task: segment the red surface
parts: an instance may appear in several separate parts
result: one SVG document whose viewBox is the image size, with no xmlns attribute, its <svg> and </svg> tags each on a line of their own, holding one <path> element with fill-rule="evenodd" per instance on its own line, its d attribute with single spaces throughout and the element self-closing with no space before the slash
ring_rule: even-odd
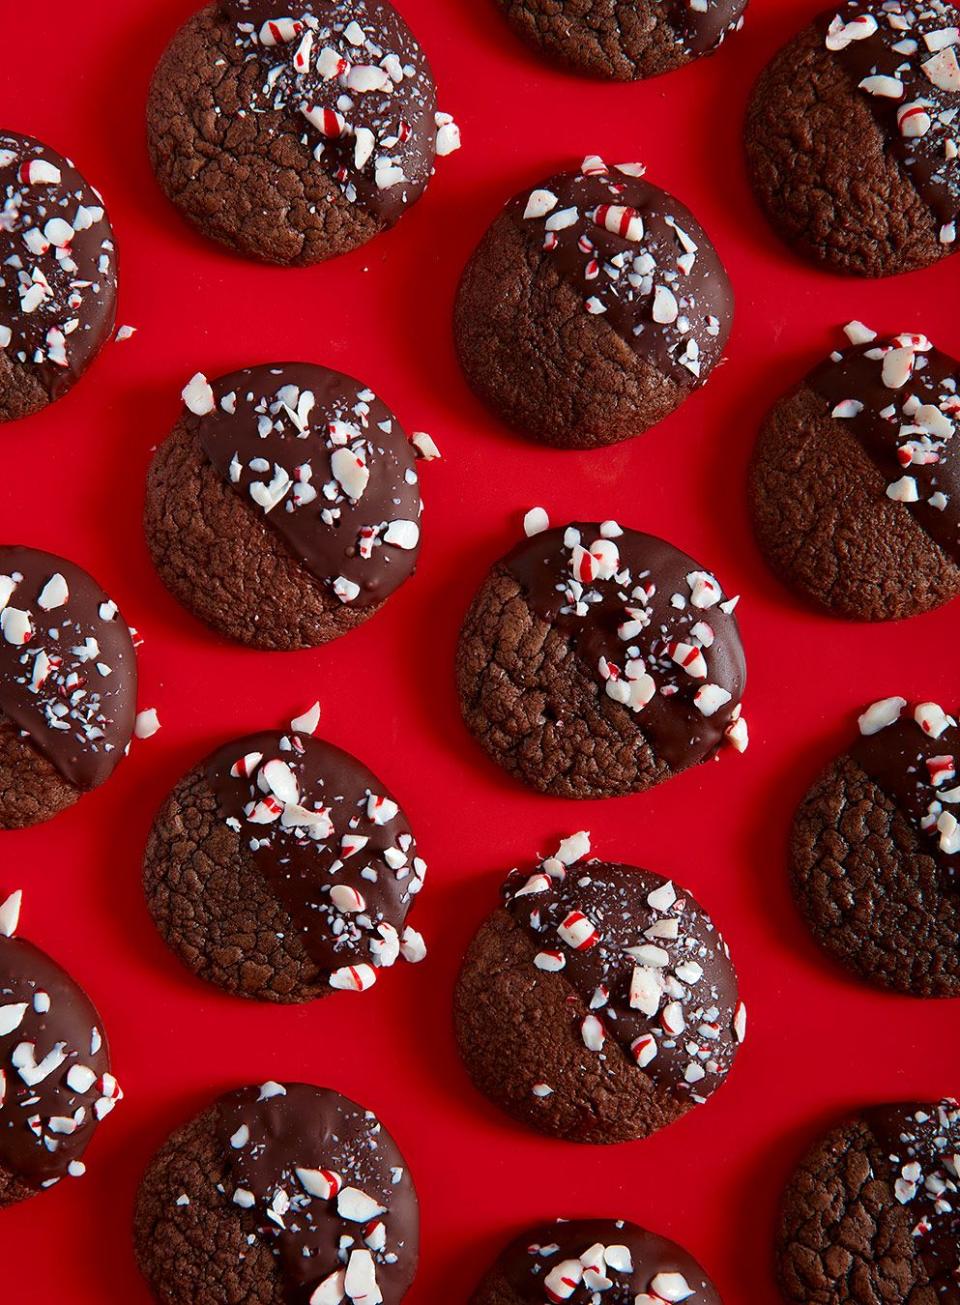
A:
<svg viewBox="0 0 960 1305">
<path fill-rule="evenodd" d="M 960 351 L 953 311 L 960 262 L 880 284 L 851 283 L 810 270 L 776 242 L 747 192 L 739 140 L 746 91 L 769 56 L 818 6 L 818 0 L 752 0 L 746 30 L 714 58 L 646 86 L 585 83 L 539 64 L 501 23 L 491 0 L 404 0 L 401 7 L 432 56 L 444 106 L 462 123 L 465 149 L 442 163 L 428 195 L 391 234 L 336 264 L 290 271 L 248 265 L 207 244 L 181 223 L 154 185 L 143 146 L 143 105 L 150 70 L 192 0 L 99 0 L 82 10 L 59 0 L 46 6 L 4 5 L 5 82 L 0 89 L 0 124 L 37 135 L 71 156 L 105 194 L 120 242 L 121 319 L 140 328 L 132 341 L 110 346 L 82 385 L 49 412 L 3 430 L 2 537 L 63 552 L 93 571 L 147 638 L 141 652 L 142 706 L 157 706 L 164 728 L 130 757 L 106 786 L 48 827 L 3 836 L 0 890 L 26 889 L 22 931 L 72 969 L 101 1008 L 127 1098 L 90 1148 L 88 1176 L 0 1216 L 1 1295 L 43 1305 L 147 1302 L 133 1259 L 128 1226 L 138 1174 L 166 1133 L 225 1087 L 268 1078 L 312 1078 L 374 1107 L 405 1149 L 423 1199 L 422 1269 L 409 1305 L 457 1305 L 501 1242 L 526 1221 L 564 1214 L 627 1216 L 682 1241 L 704 1261 L 729 1305 L 773 1305 L 770 1245 L 777 1191 L 800 1151 L 825 1123 L 859 1101 L 957 1092 L 960 1062 L 955 1005 L 881 995 L 845 976 L 816 951 L 790 905 L 784 853 L 792 810 L 823 762 L 846 741 L 863 702 L 894 693 L 955 703 L 960 606 L 898 625 L 855 628 L 808 611 L 770 578 L 752 544 L 744 509 L 744 465 L 764 409 L 837 341 L 837 326 L 856 316 L 884 331 L 923 329 L 948 351 Z M 451 987 L 466 940 L 495 900 L 502 873 L 581 826 L 593 831 L 595 851 L 673 875 L 709 906 L 731 943 L 750 1013 L 749 1039 L 727 1084 L 711 1102 L 654 1140 L 607 1150 L 552 1143 L 516 1128 L 473 1092 L 455 1056 L 450 1026 Z M 537 503 L 564 517 L 610 518 L 667 536 L 741 591 L 752 746 L 640 797 L 585 805 L 539 798 L 506 779 L 466 736 L 457 709 L 450 670 L 459 618 L 487 566 L 517 537 L 523 510 Z M 224 644 L 180 609 L 155 579 L 140 534 L 143 479 L 152 449 L 175 421 L 185 379 L 290 356 L 323 362 L 363 377 L 393 405 L 407 428 L 432 431 L 446 459 L 424 468 L 425 540 L 419 574 L 369 625 L 329 648 L 298 654 L 259 654 Z M 414 918 L 433 949 L 421 968 L 399 967 L 371 993 L 288 1010 L 242 1003 L 194 981 L 161 944 L 141 902 L 138 861 L 153 813 L 171 784 L 216 742 L 285 720 L 319 696 L 325 734 L 366 761 L 403 799 L 432 872 Z M 549 452 L 504 431 L 469 394 L 455 363 L 448 324 L 458 272 L 487 223 L 513 191 L 590 152 L 647 162 L 651 178 L 684 199 L 715 239 L 738 291 L 738 312 L 727 363 L 684 409 L 640 440 L 586 455 Z"/>
</svg>

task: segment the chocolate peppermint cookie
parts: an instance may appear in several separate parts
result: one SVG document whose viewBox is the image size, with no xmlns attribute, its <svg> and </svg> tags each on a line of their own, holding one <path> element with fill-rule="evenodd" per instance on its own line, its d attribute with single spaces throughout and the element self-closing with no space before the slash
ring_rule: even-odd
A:
<svg viewBox="0 0 960 1305">
<path fill-rule="evenodd" d="M 394 224 L 425 190 L 438 157 L 459 148 L 459 132 L 449 115 L 438 112 L 433 77 L 426 57 L 401 16 L 386 0 L 301 0 L 289 7 L 269 0 L 216 0 L 187 21 L 171 42 L 154 73 L 147 108 L 148 145 L 157 180 L 170 199 L 201 232 L 248 257 L 283 264 L 309 264 L 350 251 Z"/>
<path fill-rule="evenodd" d="M 625 81 L 653 77 L 679 68 L 718 49 L 728 34 L 741 28 L 747 0 L 637 0 L 629 6 L 610 0 L 498 0 L 512 26 L 544 56 L 578 72 L 595 77 Z"/>
<path fill-rule="evenodd" d="M 584 160 L 580 173 L 561 173 L 514 197 L 488 230 L 464 271 L 455 308 L 455 340 L 461 364 L 472 387 L 507 423 L 553 446 L 590 449 L 637 435 L 675 410 L 720 361 L 733 321 L 733 292 L 724 268 L 706 233 L 686 207 L 645 180 L 642 164 L 622 164 L 609 168 L 593 155 Z"/>
<path fill-rule="evenodd" d="M 243 369 L 210 382 L 199 372 L 182 392 L 186 407 L 176 427 L 156 453 L 148 477 L 144 530 L 153 560 L 166 586 L 194 614 L 225 636 L 263 649 L 284 650 L 322 645 L 368 620 L 414 571 L 419 550 L 421 504 L 416 460 L 438 456 L 435 444 L 421 433 L 409 441 L 393 414 L 369 388 L 349 377 L 312 364 L 288 363 Z"/>
<path fill-rule="evenodd" d="M 65 394 L 87 369 L 113 330 L 116 307 L 116 263 L 113 232 L 100 196 L 65 157 L 31 137 L 0 131 L 0 423 L 33 414 Z"/>
<path fill-rule="evenodd" d="M 0 903 L 0 1208 L 29 1198 L 59 1182 L 63 1177 L 79 1177 L 86 1171 L 82 1158 L 99 1124 L 123 1096 L 111 1071 L 110 1057 L 99 1014 L 81 987 L 46 954 L 26 940 L 16 937 L 22 896 L 18 890 Z"/>
<path fill-rule="evenodd" d="M 693 1305 L 721 1305 L 719 1294 L 691 1255 L 674 1243 L 627 1221 L 595 1219 L 547 1222 L 528 1229 L 506 1248 L 471 1297 L 468 1305 L 544 1305 L 545 1301 L 569 1301 L 571 1305 L 649 1305 L 683 1301 Z"/>
<path fill-rule="evenodd" d="M 746 723 L 740 712 L 747 670 L 734 610 L 739 599 L 725 597 L 717 579 L 663 539 L 619 527 L 616 522 L 578 523 L 551 529 L 543 509 L 533 509 L 524 522 L 529 537 L 494 566 L 475 597 L 461 632 L 457 658 L 457 685 L 465 723 L 490 756 L 508 772 L 542 793 L 574 798 L 617 796 L 642 791 L 714 756 L 725 743 L 743 752 L 748 742 Z"/>
<path fill-rule="evenodd" d="M 934 348 L 924 335 L 905 334 L 882 340 L 858 322 L 846 327 L 852 348 L 834 354 L 773 408 L 762 429 L 750 470 L 750 500 L 756 537 L 770 565 L 793 589 L 842 616 L 860 620 L 902 619 L 936 607 L 960 594 L 960 463 L 951 448 L 960 408 L 960 363 Z"/>
<path fill-rule="evenodd" d="M 960 109 L 960 9 L 945 0 L 928 0 L 922 5 L 890 4 L 883 0 L 849 0 L 830 9 L 787 44 L 761 76 L 750 103 L 745 130 L 748 167 L 756 195 L 777 232 L 799 252 L 842 273 L 866 276 L 890 276 L 930 265 L 956 250 L 960 187 L 956 115 Z"/>
<path fill-rule="evenodd" d="M 135 1245 L 140 1266 L 158 1299 L 169 1305 L 233 1305 L 239 1301 L 270 1305 L 374 1305 L 398 1305 L 413 1281 L 418 1264 L 419 1208 L 413 1181 L 395 1141 L 371 1112 L 333 1091 L 305 1084 L 266 1083 L 226 1094 L 171 1136 L 152 1160 L 141 1183 L 135 1213 Z"/>
<path fill-rule="evenodd" d="M 523 1123 L 564 1140 L 591 1143 L 616 1143 L 649 1136 L 707 1100 L 725 1079 L 745 1033 L 746 1017 L 729 951 L 715 925 L 689 893 L 650 871 L 589 859 L 590 838 L 582 832 L 568 839 L 529 876 L 515 869 L 503 887 L 503 905 L 486 920 L 468 948 L 455 993 L 455 1022 L 459 1052 L 474 1083 L 484 1095 Z"/>
<path fill-rule="evenodd" d="M 105 782 L 126 752 L 133 733 L 136 714 L 136 662 L 132 637 L 114 602 L 84 570 L 59 556 L 26 547 L 0 544 L 0 829 L 20 828 L 49 819 L 76 802 L 86 792 Z"/>
<path fill-rule="evenodd" d="M 866 1107 L 811 1148 L 788 1184 L 783 1201 L 777 1248 L 779 1276 L 784 1298 L 799 1305 L 848 1305 L 852 1302 L 896 1302 L 903 1305 L 952 1305 L 958 1298 L 957 1280 L 960 1275 L 960 1217 L 958 1210 L 957 1152 L 960 1148 L 960 1112 L 954 1099 L 933 1103 L 896 1103 Z"/>
<path fill-rule="evenodd" d="M 195 974 L 237 995 L 277 1002 L 301 1002 L 321 997 L 335 989 L 364 991 L 396 960 L 420 961 L 426 952 L 422 937 L 404 922 L 427 873 L 406 818 L 383 784 L 354 757 L 310 735 L 319 718 L 319 706 L 292 722 L 291 733 L 262 732 L 222 746 L 178 783 L 157 816 L 145 850 L 144 883 L 149 909 L 166 942 Z"/>
<path fill-rule="evenodd" d="M 895 696 L 873 704 L 859 717 L 859 736 L 847 752 L 829 765 L 805 798 L 796 814 L 792 842 L 792 877 L 797 902 L 818 943 L 852 972 L 880 986 L 923 997 L 960 996 L 960 787 L 956 772 L 960 751 L 960 732 L 955 719 L 934 702 L 911 703 Z"/>
</svg>

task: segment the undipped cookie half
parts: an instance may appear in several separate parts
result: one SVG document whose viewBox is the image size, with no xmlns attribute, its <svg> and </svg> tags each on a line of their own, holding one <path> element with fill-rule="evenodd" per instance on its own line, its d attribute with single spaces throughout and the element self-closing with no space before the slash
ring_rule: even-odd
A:
<svg viewBox="0 0 960 1305">
<path fill-rule="evenodd" d="M 866 1107 L 811 1148 L 785 1190 L 777 1242 L 778 1269 L 783 1298 L 798 1305 L 853 1305 L 860 1302 L 888 1302 L 900 1305 L 949 1305 L 957 1300 L 957 1281 L 960 1276 L 960 1228 L 957 1213 L 959 1192 L 956 1157 L 960 1147 L 960 1112 L 955 1101 L 895 1103 Z"/>
<path fill-rule="evenodd" d="M 164 1305 L 235 1305 L 238 1301 L 264 1305 L 349 1305 L 398 1305 L 413 1281 L 418 1264 L 419 1208 L 413 1182 L 398 1146 L 373 1113 L 333 1091 L 305 1084 L 271 1082 L 226 1094 L 170 1136 L 151 1161 L 139 1188 L 135 1217 L 135 1245 L 140 1268 Z"/>
<path fill-rule="evenodd" d="M 22 895 L 17 891 L 0 904 L 0 1208 L 21 1201 L 55 1185 L 64 1177 L 80 1177 L 86 1171 L 82 1158 L 99 1124 L 123 1096 L 111 1071 L 111 1060 L 100 1017 L 84 991 L 56 962 L 28 941 L 16 936 Z"/>
<path fill-rule="evenodd" d="M 421 503 L 416 455 L 436 456 L 434 443 L 420 434 L 411 444 L 392 412 L 368 387 L 345 375 L 312 364 L 290 363 L 242 369 L 209 382 L 199 372 L 182 392 L 186 406 L 180 421 L 158 450 L 149 470 L 144 522 L 147 541 L 155 566 L 168 589 L 194 614 L 227 637 L 264 649 L 285 650 L 321 645 L 365 622 L 414 571 L 419 551 Z"/>
<path fill-rule="evenodd" d="M 423 939 L 404 922 L 427 873 L 404 814 L 380 781 L 355 758 L 328 743 L 294 732 L 253 734 L 221 747 L 179 782 L 159 812 L 149 838 L 144 859 L 144 885 L 149 909 L 166 942 L 196 975 L 236 995 L 276 1002 L 300 1002 L 322 997 L 334 989 L 365 991 L 397 960 L 420 961 L 425 954 Z"/>
<path fill-rule="evenodd" d="M 132 636 L 113 601 L 83 569 L 54 554 L 14 545 L 0 545 L 0 829 L 19 828 L 48 820 L 76 802 L 84 793 L 104 783 L 125 754 L 133 734 L 136 712 L 137 670 Z"/>
<path fill-rule="evenodd" d="M 586 859 L 590 849 L 586 834 L 571 837 L 529 877 L 515 870 L 504 883 L 503 905 L 486 920 L 468 948 L 455 993 L 455 1021 L 459 1052 L 476 1087 L 516 1119 L 547 1134 L 580 1143 L 617 1143 L 649 1136 L 707 1100 L 725 1079 L 745 1032 L 746 1018 L 728 948 L 710 918 L 688 892 L 648 870 Z"/>
<path fill-rule="evenodd" d="M 642 432 L 675 410 L 709 375 L 721 358 L 733 320 L 733 291 L 722 264 L 705 231 L 686 207 L 645 180 L 640 163 L 609 167 L 593 155 L 583 161 L 580 173 L 560 173 L 515 196 L 488 230 L 464 271 L 455 307 L 455 340 L 461 364 L 472 387 L 507 423 L 551 445 L 580 450 L 614 443 Z"/>
<path fill-rule="evenodd" d="M 594 77 L 626 81 L 652 77 L 674 70 L 717 50 L 728 35 L 741 27 L 748 0 L 636 0 L 627 6 L 615 0 L 498 0 L 513 28 L 546 57 L 575 71 Z"/>
<path fill-rule="evenodd" d="M 117 283 L 113 232 L 100 196 L 65 157 L 31 137 L 0 131 L 0 406 L 0 423 L 32 414 L 64 395 L 88 368 L 111 332 L 115 321 Z"/>
<path fill-rule="evenodd" d="M 751 100 L 745 127 L 747 162 L 754 191 L 776 231 L 797 251 L 842 273 L 866 276 L 888 276 L 931 265 L 956 250 L 960 187 L 956 117 L 960 104 L 960 66 L 957 56 L 960 9 L 945 0 L 928 0 L 923 5 L 891 4 L 883 0 L 850 0 L 828 10 L 784 47 L 761 76 Z"/>
<path fill-rule="evenodd" d="M 935 608 L 960 594 L 960 462 L 952 446 L 960 407 L 960 363 L 933 347 L 925 335 L 905 334 L 881 340 L 858 322 L 846 328 L 853 347 L 834 354 L 773 408 L 764 424 L 750 466 L 750 502 L 756 538 L 771 567 L 796 591 L 846 618 L 862 620 L 901 619 Z"/>
<path fill-rule="evenodd" d="M 283 264 L 309 264 L 350 251 L 394 224 L 425 190 L 437 157 L 459 147 L 459 134 L 449 115 L 438 113 L 432 72 L 421 48 L 398 12 L 385 0 L 303 0 L 285 9 L 269 0 L 216 0 L 187 21 L 171 42 L 154 73 L 147 108 L 148 141 L 153 168 L 165 193 L 201 232 L 248 257 Z"/>
<path fill-rule="evenodd" d="M 860 735 L 848 751 L 829 765 L 802 802 L 795 818 L 792 841 L 792 877 L 797 902 L 818 943 L 847 968 L 873 983 L 920 997 L 960 996 L 960 785 L 957 781 L 957 764 L 960 759 L 960 727 L 935 702 L 909 705 L 903 697 L 894 697 L 873 704 L 859 719 Z"/>
<path fill-rule="evenodd" d="M 490 756 L 511 774 L 542 793 L 575 798 L 618 796 L 642 791 L 714 756 L 726 742 L 742 752 L 747 745 L 747 728 L 740 709 L 747 671 L 734 609 L 738 599 L 725 598 L 719 582 L 690 557 L 659 538 L 623 528 L 612 521 L 547 528 L 546 514 L 537 508 L 527 515 L 527 531 L 537 531 L 494 566 L 474 599 L 461 631 L 457 660 L 457 684 L 465 723 Z"/>
<path fill-rule="evenodd" d="M 692 1305 L 721 1305 L 719 1294 L 694 1258 L 677 1244 L 627 1221 L 598 1219 L 547 1222 L 531 1227 L 506 1247 L 470 1298 L 469 1305 L 544 1305 L 562 1300 L 573 1305 L 658 1305 L 682 1301 Z"/>
</svg>

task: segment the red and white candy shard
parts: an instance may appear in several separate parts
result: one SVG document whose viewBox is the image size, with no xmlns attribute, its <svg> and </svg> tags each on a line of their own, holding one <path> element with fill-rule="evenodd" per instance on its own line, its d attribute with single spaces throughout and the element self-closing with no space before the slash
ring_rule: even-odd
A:
<svg viewBox="0 0 960 1305">
<path fill-rule="evenodd" d="M 212 388 L 203 373 L 197 372 L 183 389 L 181 396 L 186 406 L 190 412 L 198 416 L 204 416 L 214 411 L 216 406 Z"/>
<path fill-rule="evenodd" d="M 906 699 L 899 697 L 892 697 L 874 702 L 858 719 L 858 724 L 861 734 L 868 736 L 875 734 L 897 721 L 907 704 Z"/>
<path fill-rule="evenodd" d="M 0 936 L 11 937 L 15 936 L 18 927 L 22 903 L 22 890 L 16 890 L 7 897 L 0 905 Z"/>
</svg>

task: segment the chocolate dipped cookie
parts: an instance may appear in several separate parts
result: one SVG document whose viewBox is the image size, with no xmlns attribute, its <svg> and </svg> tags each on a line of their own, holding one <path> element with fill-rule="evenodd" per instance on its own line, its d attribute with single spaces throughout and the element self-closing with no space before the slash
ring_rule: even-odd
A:
<svg viewBox="0 0 960 1305">
<path fill-rule="evenodd" d="M 960 142 L 956 118 L 960 103 L 960 10 L 947 0 L 927 0 L 921 5 L 890 3 L 885 0 L 848 0 L 827 10 L 784 47 L 761 76 L 752 96 L 744 130 L 748 168 L 755 194 L 777 233 L 798 252 L 840 273 L 874 277 L 908 272 L 937 262 L 957 249 L 957 221 L 960 208 Z"/>
<path fill-rule="evenodd" d="M 836 352 L 772 409 L 764 424 L 750 465 L 749 492 L 754 529 L 760 548 L 774 571 L 795 591 L 841 616 L 858 620 L 902 619 L 934 608 L 960 594 L 960 467 L 952 446 L 960 404 L 960 365 L 921 334 L 904 333 L 884 340 L 857 321 L 845 328 L 852 347 Z"/>
<path fill-rule="evenodd" d="M 477 1089 L 520 1122 L 563 1140 L 598 1144 L 624 1142 L 651 1135 L 709 1099 L 725 1079 L 745 1034 L 746 1016 L 727 946 L 709 916 L 689 893 L 650 871 L 589 858 L 590 838 L 583 832 L 568 839 L 530 875 L 514 870 L 504 884 L 502 905 L 484 922 L 467 950 L 455 992 L 455 1025 L 459 1052 Z"/>
<path fill-rule="evenodd" d="M 812 1147 L 790 1180 L 784 1194 L 777 1243 L 778 1272 L 784 1299 L 797 1305 L 851 1305 L 855 1302 L 897 1302 L 903 1305 L 951 1305 L 957 1298 L 957 1281 L 960 1274 L 960 1229 L 958 1225 L 956 1153 L 960 1147 L 960 1112 L 954 1099 L 930 1103 L 907 1102 L 867 1106 Z"/>
<path fill-rule="evenodd" d="M 124 756 L 133 735 L 136 713 L 137 674 L 133 638 L 115 603 L 87 573 L 73 563 L 51 553 L 14 545 L 0 545 L 0 829 L 20 828 L 47 820 L 74 804 L 86 792 L 104 783 Z"/>
<path fill-rule="evenodd" d="M 85 1171 L 84 1154 L 99 1125 L 124 1095 L 111 1071 L 111 1059 L 100 1016 L 83 990 L 58 964 L 33 944 L 17 936 L 22 896 L 18 890 L 0 903 L 0 1208 L 27 1199 L 59 1183 L 64 1177 L 81 1177 Z"/>
<path fill-rule="evenodd" d="M 643 164 L 628 163 L 610 167 L 593 155 L 584 160 L 580 171 L 557 174 L 515 196 L 491 225 L 464 271 L 456 299 L 454 330 L 459 360 L 471 386 L 509 425 L 551 445 L 579 450 L 615 443 L 638 434 L 673 412 L 709 375 L 721 358 L 733 321 L 733 291 L 718 254 L 700 224 L 683 204 L 645 180 Z"/>
<path fill-rule="evenodd" d="M 475 597 L 461 631 L 457 657 L 457 685 L 465 724 L 490 756 L 509 773 L 543 794 L 576 798 L 620 796 L 645 790 L 716 755 L 725 744 L 743 752 L 749 740 L 741 708 L 747 670 L 734 609 L 739 599 L 726 597 L 715 577 L 669 543 L 608 521 L 551 528 L 544 510 L 533 509 L 524 522 L 529 536 L 494 566 Z"/>
<path fill-rule="evenodd" d="M 472 1295 L 468 1305 L 546 1305 L 550 1302 L 567 1301 L 572 1305 L 659 1305 L 683 1301 L 693 1305 L 721 1305 L 719 1295 L 694 1257 L 671 1241 L 624 1220 L 582 1219 L 548 1222 L 530 1227 L 505 1248 Z"/>
<path fill-rule="evenodd" d="M 960 785 L 957 780 L 960 734 L 956 720 L 934 702 L 909 703 L 900 696 L 873 703 L 859 718 L 859 735 L 846 752 L 826 768 L 801 803 L 794 821 L 791 853 L 793 886 L 798 905 L 818 943 L 842 965 L 872 983 L 919 997 L 960 996 L 960 808 Z"/>
<path fill-rule="evenodd" d="M 414 572 L 419 551 L 421 505 L 417 459 L 438 456 L 433 441 L 421 433 L 408 440 L 396 417 L 368 387 L 345 375 L 305 362 L 246 368 L 210 381 L 198 372 L 183 390 L 185 409 L 175 429 L 157 450 L 148 475 L 144 527 L 153 562 L 165 584 L 184 606 L 224 636 L 262 649 L 285 650 L 321 645 L 365 622 Z"/>
<path fill-rule="evenodd" d="M 425 190 L 438 157 L 459 147 L 459 133 L 450 116 L 438 111 L 433 77 L 426 55 L 398 12 L 385 0 L 301 0 L 286 8 L 267 0 L 215 0 L 187 21 L 170 43 L 154 73 L 147 106 L 148 145 L 156 177 L 167 196 L 203 234 L 250 258 L 283 264 L 310 264 L 350 251 L 395 224 Z"/>
<path fill-rule="evenodd" d="M 139 1188 L 135 1216 L 135 1246 L 140 1268 L 163 1305 L 234 1305 L 239 1301 L 268 1305 L 398 1305 L 414 1279 L 418 1261 L 420 1207 L 405 1160 L 391 1136 L 372 1112 L 330 1090 L 304 1084 L 268 1082 L 226 1094 L 170 1136 L 151 1161 Z"/>
<path fill-rule="evenodd" d="M 0 130 L 0 423 L 31 415 L 64 395 L 85 372 L 111 334 L 115 320 L 117 287 L 114 236 L 102 199 L 68 159 L 34 138 Z"/>
<path fill-rule="evenodd" d="M 405 922 L 427 872 L 406 818 L 389 791 L 360 761 L 332 745 L 309 735 L 320 715 L 316 707 L 286 733 L 261 732 L 224 745 L 180 780 L 157 815 L 144 854 L 144 884 L 148 907 L 165 941 L 191 971 L 234 995 L 285 1003 L 313 1000 L 336 990 L 365 991 L 397 960 L 420 961 L 427 953 L 422 937 Z"/>
</svg>

